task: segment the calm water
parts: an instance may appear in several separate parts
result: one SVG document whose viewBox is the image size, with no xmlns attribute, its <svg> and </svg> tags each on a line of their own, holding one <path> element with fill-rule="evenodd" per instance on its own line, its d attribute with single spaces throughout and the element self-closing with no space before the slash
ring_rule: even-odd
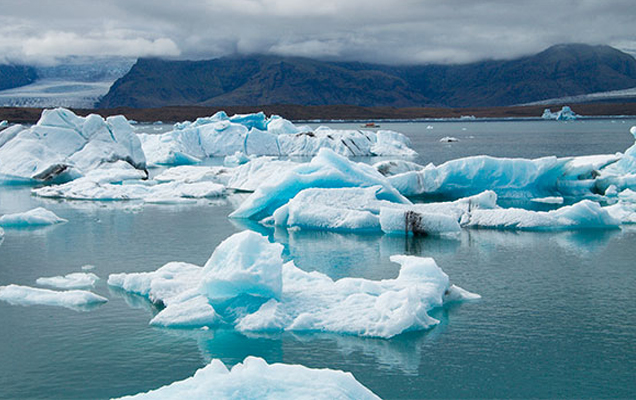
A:
<svg viewBox="0 0 636 400">
<path fill-rule="evenodd" d="M 636 245 L 636 229 L 606 232 L 521 233 L 489 231 L 465 231 L 455 239 L 397 237 L 270 230 L 254 225 L 246 226 L 226 218 L 240 198 L 182 206 L 144 206 L 82 202 L 59 202 L 33 198 L 25 188 L 0 188 L 0 213 L 23 211 L 38 206 L 45 206 L 70 222 L 55 227 L 33 230 L 8 229 L 0 248 L 0 285 L 12 283 L 32 285 L 38 277 L 71 273 L 88 263 L 95 266 L 93 272 L 104 279 L 94 290 L 111 301 L 89 313 L 44 306 L 20 307 L 0 302 L 0 398 L 104 398 L 145 391 L 188 377 L 214 357 L 232 365 L 253 354 L 272 362 L 299 363 L 311 367 L 326 367 L 351 371 L 357 379 L 383 398 L 632 398 L 636 396 L 636 270 L 633 262 Z M 434 315 L 443 322 L 430 331 L 405 334 L 387 341 L 329 334 L 303 334 L 243 335 L 230 330 L 169 330 L 148 327 L 154 309 L 146 300 L 109 289 L 104 282 L 110 273 L 154 270 L 170 260 L 204 264 L 218 243 L 236 231 L 252 228 L 285 245 L 285 255 L 303 269 L 321 271 L 332 277 L 394 278 L 399 269 L 388 261 L 391 254 L 410 254 L 433 257 L 455 283 L 484 297 L 481 301 L 440 309 Z M 409 135 L 420 155 L 418 163 L 438 162 L 475 154 L 516 157 L 612 153 L 624 150 L 634 142 L 628 131 L 636 120 L 560 122 L 533 121 L 513 122 L 449 122 L 382 124 Z M 460 138 L 458 143 L 444 144 L 437 141 L 445 135 Z"/>
</svg>

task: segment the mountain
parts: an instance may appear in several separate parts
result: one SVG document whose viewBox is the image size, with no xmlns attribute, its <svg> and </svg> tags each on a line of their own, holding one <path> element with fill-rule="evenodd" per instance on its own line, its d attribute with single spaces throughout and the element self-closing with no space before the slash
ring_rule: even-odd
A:
<svg viewBox="0 0 636 400">
<path fill-rule="evenodd" d="M 36 71 L 33 67 L 17 65 L 0 65 L 0 90 L 4 90 L 27 85 L 33 82 L 37 79 L 37 75 Z"/>
<path fill-rule="evenodd" d="M 228 57 L 203 61 L 171 61 L 155 59 L 139 59 L 127 74 L 117 80 L 98 105 L 103 108 L 126 107 L 140 108 L 179 105 L 215 106 L 283 104 L 318 105 L 344 104 L 362 106 L 423 107 L 437 106 L 458 107 L 503 106 L 540 101 L 545 99 L 636 87 L 636 60 L 631 56 L 609 46 L 593 46 L 581 44 L 556 45 L 538 54 L 512 60 L 486 61 L 460 65 L 391 66 L 360 63 L 327 62 L 303 58 L 270 56 Z"/>
</svg>

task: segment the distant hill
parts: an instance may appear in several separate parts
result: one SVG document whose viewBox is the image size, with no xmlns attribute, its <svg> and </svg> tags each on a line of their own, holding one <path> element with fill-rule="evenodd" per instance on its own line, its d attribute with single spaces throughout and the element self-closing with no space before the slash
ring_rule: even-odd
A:
<svg viewBox="0 0 636 400">
<path fill-rule="evenodd" d="M 0 90 L 10 89 L 30 84 L 37 79 L 37 75 L 36 71 L 33 67 L 16 65 L 0 65 Z"/>
<path fill-rule="evenodd" d="M 381 106 L 404 107 L 477 107 L 506 106 L 554 98 L 636 87 L 636 61 L 632 56 L 608 46 L 594 46 L 579 44 L 556 45 L 538 54 L 513 60 L 487 61 L 461 65 L 390 66 L 360 63 L 338 63 L 299 58 L 269 56 L 229 57 L 203 61 L 170 61 L 155 59 L 139 59 L 127 74 L 116 81 L 97 106 L 104 108 L 125 107 L 142 108 L 180 105 L 195 106 L 249 106 L 274 104 L 325 105 L 345 104 L 368 107 Z"/>
</svg>

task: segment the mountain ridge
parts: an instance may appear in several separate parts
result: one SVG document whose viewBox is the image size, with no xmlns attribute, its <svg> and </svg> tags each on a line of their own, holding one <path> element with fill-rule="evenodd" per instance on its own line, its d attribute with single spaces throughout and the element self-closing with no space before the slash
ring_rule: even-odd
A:
<svg viewBox="0 0 636 400">
<path fill-rule="evenodd" d="M 507 106 L 538 101 L 545 99 L 636 87 L 636 60 L 631 56 L 609 46 L 577 44 L 555 45 L 537 54 L 510 60 L 491 60 L 459 65 L 393 66 L 351 62 L 330 62 L 304 58 L 266 55 L 225 57 L 211 60 L 193 61 L 172 61 L 140 58 L 127 74 L 117 80 L 98 104 L 99 108 L 128 107 L 138 108 L 174 106 L 251 106 L 271 104 L 327 105 L 346 104 L 367 107 L 387 106 L 394 107 L 476 107 Z"/>
</svg>

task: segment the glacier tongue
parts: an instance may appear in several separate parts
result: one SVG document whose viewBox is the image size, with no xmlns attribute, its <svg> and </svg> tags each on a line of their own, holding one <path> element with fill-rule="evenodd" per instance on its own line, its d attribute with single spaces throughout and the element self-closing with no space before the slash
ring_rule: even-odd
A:
<svg viewBox="0 0 636 400">
<path fill-rule="evenodd" d="M 213 326 L 227 324 L 243 331 L 319 331 L 388 338 L 410 330 L 427 329 L 439 323 L 427 313 L 446 301 L 478 298 L 478 296 L 452 287 L 447 276 L 432 259 L 409 256 L 393 256 L 391 260 L 403 266 L 397 279 L 374 281 L 358 278 L 346 278 L 335 281 L 322 273 L 302 271 L 291 262 L 284 264 L 281 256 L 282 246 L 268 241 L 257 233 L 246 231 L 232 236 L 218 246 L 204 268 L 184 263 L 170 263 L 154 272 L 127 274 L 114 274 L 109 277 L 108 284 L 146 297 L 166 307 L 152 319 L 151 324 L 170 327 Z"/>
<path fill-rule="evenodd" d="M 268 364 L 263 359 L 255 357 L 247 357 L 243 362 L 236 365 L 229 370 L 220 360 L 214 359 L 206 366 L 200 369 L 191 377 L 148 392 L 121 398 L 126 399 L 215 399 L 221 400 L 230 399 L 255 400 L 259 399 L 330 400 L 334 399 L 347 400 L 380 400 L 376 395 L 357 381 L 352 374 L 337 370 L 325 369 L 312 369 L 299 365 L 277 364 Z"/>
</svg>

